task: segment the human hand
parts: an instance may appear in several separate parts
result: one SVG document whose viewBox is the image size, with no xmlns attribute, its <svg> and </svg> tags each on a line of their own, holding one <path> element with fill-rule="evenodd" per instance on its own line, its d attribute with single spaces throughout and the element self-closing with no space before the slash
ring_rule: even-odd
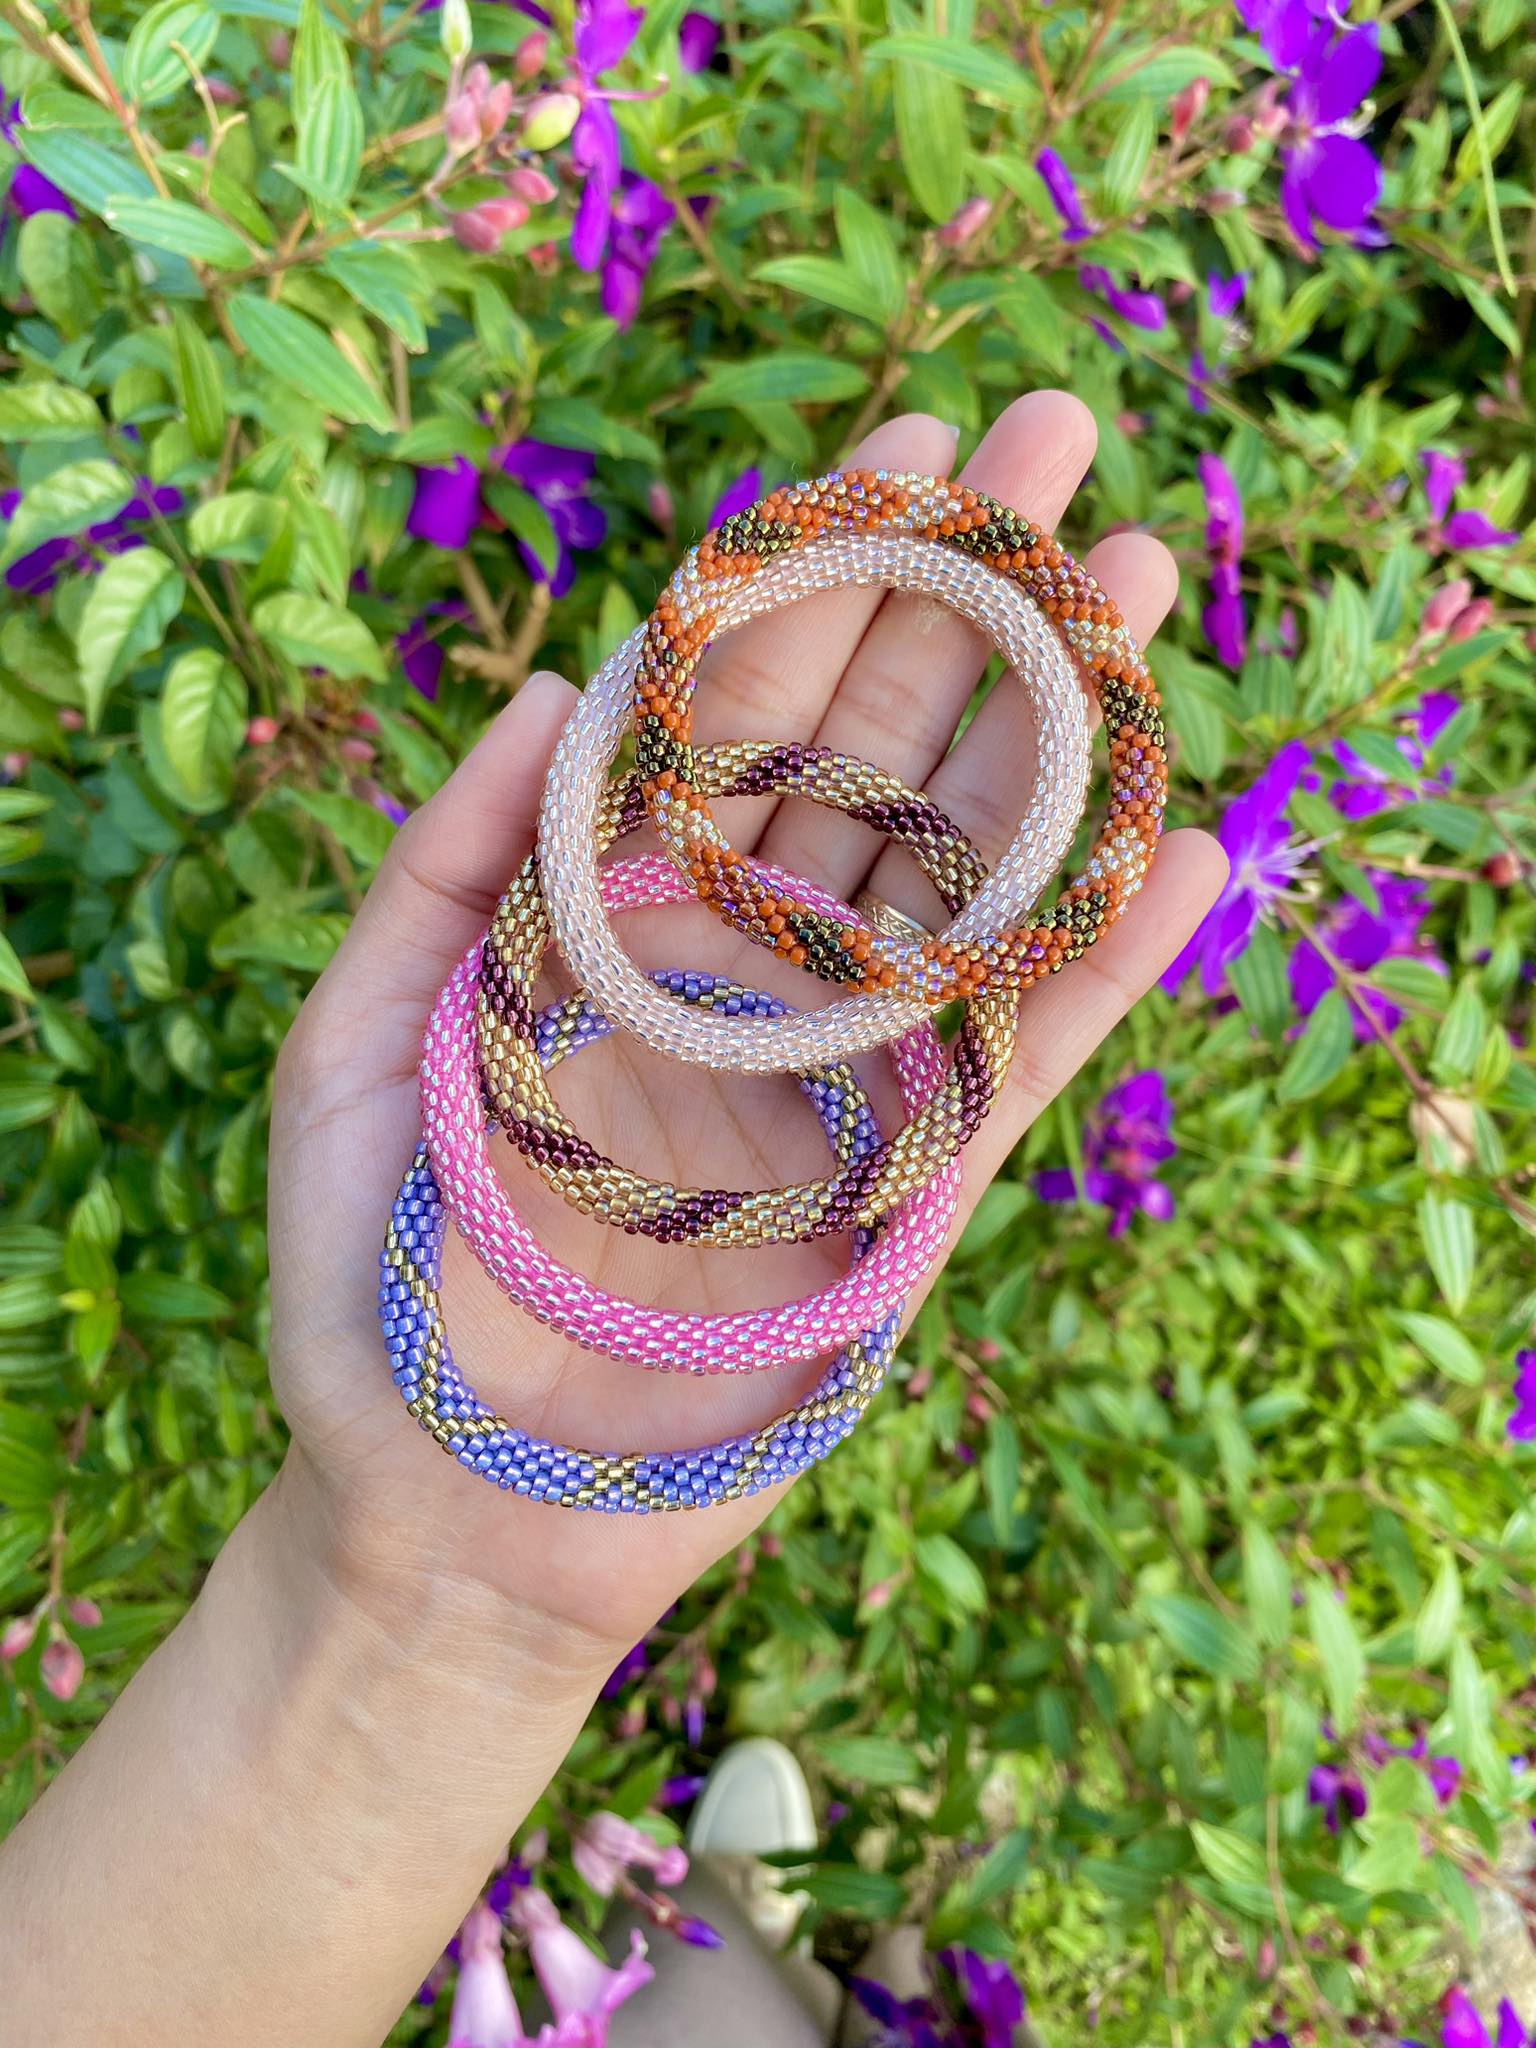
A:
<svg viewBox="0 0 1536 2048">
<path fill-rule="evenodd" d="M 771 1510 L 777 1491 L 701 1512 L 639 1518 L 556 1512 L 470 1481 L 409 1425 L 385 1367 L 373 1301 L 377 1254 L 395 1187 L 419 1135 L 416 1066 L 424 1022 L 441 982 L 488 921 L 503 887 L 529 849 L 548 753 L 576 695 L 567 682 L 534 676 L 444 789 L 403 828 L 346 941 L 305 1005 L 280 1060 L 272 1139 L 272 1369 L 309 1499 L 354 1581 L 381 1595 L 428 1583 L 443 1616 L 471 1593 L 479 1628 L 487 1611 L 591 1685 L 687 1584 Z M 706 660 L 699 698 L 698 738 L 808 738 L 882 765 L 930 794 L 993 858 L 1012 832 L 1032 781 L 1033 718 L 1023 689 L 1005 677 L 951 753 L 950 742 L 989 655 L 980 634 L 931 599 L 846 587 L 729 634 Z M 464 1375 L 505 1415 L 551 1439 L 613 1449 L 683 1447 L 759 1426 L 814 1383 L 816 1363 L 708 1380 L 650 1374 L 575 1347 L 516 1312 L 456 1240 L 445 1249 L 444 1311 Z M 561 1069 L 557 1089 L 577 1126 L 605 1151 L 647 1173 L 697 1185 L 773 1184 L 826 1171 L 823 1140 L 788 1079 L 720 1075 L 661 1059 L 620 1033 Z M 1023 1004 L 1018 1054 L 1001 1095 L 965 1154 L 959 1227 L 1019 1137 L 1177 953 L 1220 886 L 1223 857 L 1205 834 L 1178 831 L 1166 838 L 1148 884 L 1113 934 Z M 718 1313 L 791 1298 L 824 1284 L 847 1258 L 840 1239 L 753 1253 L 659 1245 L 578 1217 L 497 1138 L 492 1144 L 516 1203 L 548 1248 L 610 1293 Z M 905 855 L 844 818 L 791 799 L 734 804 L 732 842 L 851 898 L 862 886 L 930 923 L 936 906 Z M 1001 416 L 964 470 L 964 480 L 1054 528 L 1094 454 L 1092 417 L 1078 400 L 1050 391 L 1021 398 Z M 813 1005 L 835 993 L 781 968 L 692 905 L 625 916 L 620 938 L 642 964 L 699 966 Z M 1176 595 L 1176 565 L 1160 541 L 1132 532 L 1104 540 L 1086 559 L 1144 645 Z M 879 428 L 848 464 L 946 473 L 954 436 L 937 421 L 914 415 Z"/>
</svg>

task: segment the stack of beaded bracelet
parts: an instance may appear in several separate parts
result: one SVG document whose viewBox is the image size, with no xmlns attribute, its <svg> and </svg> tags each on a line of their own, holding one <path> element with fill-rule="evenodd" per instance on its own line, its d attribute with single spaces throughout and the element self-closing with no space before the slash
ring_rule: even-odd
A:
<svg viewBox="0 0 1536 2048">
<path fill-rule="evenodd" d="M 996 501 L 941 478 L 853 471 L 782 490 L 728 520 L 685 558 L 651 616 L 595 676 L 555 750 L 541 808 L 538 851 L 514 877 L 488 931 L 448 978 L 427 1030 L 422 1063 L 422 1140 L 400 1184 L 381 1261 L 380 1316 L 394 1379 L 413 1417 L 460 1463 L 508 1492 L 552 1504 L 630 1514 L 699 1507 L 752 1494 L 802 1472 L 851 1431 L 887 1373 L 907 1300 L 941 1254 L 956 1218 L 961 1152 L 1000 1088 L 1016 1043 L 1016 995 L 1077 958 L 1115 921 L 1143 882 L 1160 831 L 1166 795 L 1165 736 L 1155 688 L 1115 606 L 1052 538 Z M 695 748 L 692 700 L 701 656 L 715 637 L 798 595 L 848 582 L 894 586 L 937 596 L 985 630 L 1027 688 L 1036 719 L 1038 773 L 1015 835 L 992 873 L 931 800 L 881 769 L 812 744 L 753 742 Z M 481 1401 L 453 1363 L 439 1297 L 444 1230 L 450 1217 L 484 1268 L 524 1311 L 580 1345 L 639 1367 L 704 1376 L 832 1356 L 815 1390 L 761 1429 L 686 1452 L 589 1451 L 529 1435 Z M 657 1051 L 729 1072 L 796 1072 L 834 1155 L 830 1175 L 772 1190 L 685 1187 L 618 1164 L 583 1137 L 554 1101 L 547 1075 L 558 1063 L 619 1028 Z M 580 1212 L 640 1237 L 712 1248 L 852 1235 L 848 1273 L 800 1302 L 718 1316 L 665 1311 L 610 1296 L 550 1254 L 521 1217 L 493 1168 L 487 1132 L 499 1125 L 542 1178 Z M 801 796 L 868 823 L 909 850 L 952 920 L 933 936 L 877 908 L 864 917 L 817 886 L 732 848 L 710 809 L 723 797 Z M 739 934 L 848 994 L 808 1012 L 730 978 L 684 968 L 647 975 L 622 954 L 610 916 L 696 896 Z M 1087 682 L 1109 727 L 1110 806 L 1084 866 L 1050 911 L 1033 905 L 1070 846 L 1086 799 L 1090 748 Z M 908 1122 L 887 1139 L 849 1059 L 888 1045 Z M 552 941 L 577 980 L 579 993 L 536 1009 L 536 987 Z M 601 854 L 649 820 L 663 851 L 602 868 Z M 948 1059 L 926 1018 L 954 999 L 966 1004 Z M 608 777 L 631 731 L 638 767 L 616 784 Z"/>
</svg>

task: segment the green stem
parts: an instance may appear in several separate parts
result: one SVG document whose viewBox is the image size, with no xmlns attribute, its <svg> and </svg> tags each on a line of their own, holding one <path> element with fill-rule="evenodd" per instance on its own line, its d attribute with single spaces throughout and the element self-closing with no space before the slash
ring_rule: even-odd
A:
<svg viewBox="0 0 1536 2048">
<path fill-rule="evenodd" d="M 1490 233 L 1497 270 L 1505 292 L 1512 298 L 1519 297 L 1504 237 L 1491 153 L 1488 146 L 1483 111 L 1463 41 L 1449 0 L 1436 0 L 1436 7 L 1449 40 L 1467 104 L 1472 127 L 1476 139 Z"/>
</svg>

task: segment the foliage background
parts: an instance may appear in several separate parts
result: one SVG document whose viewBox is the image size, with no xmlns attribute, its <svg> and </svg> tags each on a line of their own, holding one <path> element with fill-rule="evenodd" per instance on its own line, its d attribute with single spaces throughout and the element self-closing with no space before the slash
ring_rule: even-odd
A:
<svg viewBox="0 0 1536 2048">
<path fill-rule="evenodd" d="M 1448 555 L 1425 508 L 1423 451 L 1460 449 L 1476 506 L 1516 533 L 1530 510 L 1531 0 L 1393 1 L 1379 17 L 1385 75 L 1357 120 L 1385 164 L 1381 246 L 1298 247 L 1280 209 L 1274 61 L 1225 4 L 731 4 L 711 68 L 680 69 L 677 5 L 656 4 L 609 87 L 627 161 L 677 212 L 636 250 L 644 311 L 620 327 L 565 249 L 578 179 L 569 146 L 444 158 L 440 18 L 413 7 L 5 2 L 0 54 L 15 168 L 0 250 L 9 565 L 56 541 L 48 582 L 12 574 L 0 639 L 0 860 L 10 948 L 0 952 L 0 1600 L 41 1627 L 0 1676 L 0 1800 L 13 1820 L 175 1618 L 282 1452 L 264 1375 L 263 1136 L 273 1052 L 407 806 L 430 793 L 534 659 L 582 675 L 631 626 L 741 469 L 814 473 L 891 407 L 929 409 L 974 436 L 1019 388 L 1061 382 L 1094 408 L 1101 452 L 1065 534 L 1077 549 L 1118 521 L 1158 531 L 1188 570 L 1158 663 L 1178 735 L 1177 812 L 1210 823 L 1292 737 L 1325 765 L 1289 811 L 1296 838 L 1321 842 L 1215 1002 L 1194 982 L 1145 1004 L 989 1194 L 867 1426 L 657 1632 L 647 1667 L 598 1709 L 560 1787 L 560 1808 L 639 1810 L 740 1730 L 789 1730 L 827 1802 L 825 1848 L 807 1883 L 824 1953 L 855 1954 L 863 1924 L 902 1917 L 1017 1963 L 1045 2039 L 1130 2044 L 1428 2035 L 1491 1898 L 1517 1899 L 1534 1648 L 1532 1458 L 1506 1437 L 1515 1354 L 1531 1329 L 1532 631 L 1536 558 L 1525 540 Z M 415 475 L 531 437 L 587 452 L 607 532 L 557 599 L 503 529 L 552 562 L 551 499 L 496 475 L 487 521 L 451 548 L 407 532 Z M 1119 1077 L 1157 1067 L 1174 1101 L 1173 1213 L 1107 1238 L 1102 1209 L 1034 1199 L 1035 1170 L 1080 1164 L 1095 1102 Z M 1299 936 L 1405 874 L 1427 891 L 1411 952 L 1362 971 L 1403 1013 L 1380 1033 L 1351 1031 L 1345 984 L 1299 1035 L 1284 963 Z M 1327 750 L 1342 737 L 1386 779 L 1404 715 L 1428 687 L 1463 705 L 1426 768 L 1452 779 L 1353 819 L 1328 802 Z M 1203 453 L 1220 455 L 1247 507 L 1240 557 L 1247 658 L 1228 667 L 1205 640 Z M 522 12 L 473 6 L 474 52 L 527 103 L 570 75 L 573 21 L 559 6 L 538 68 Z M 555 194 L 481 251 L 449 222 L 502 193 L 512 162 L 545 170 Z M 391 643 L 434 602 L 449 654 L 435 702 L 409 686 Z M 1367 1741 L 1419 1734 L 1462 1767 L 1451 1801 Z M 1334 1832 L 1307 1787 L 1319 1764 L 1359 1773 L 1369 1808 Z M 1420 629 L 1425 604 L 1456 573 L 1489 600 L 1459 637 Z M 1161 298 L 1163 321 L 1121 317 L 1078 272 L 1085 259 Z M 1071 169 L 1092 234 L 1074 241 L 1035 164 L 1047 146 Z M 1209 272 L 1248 275 L 1240 312 L 1212 315 Z M 24 165 L 72 202 L 33 209 Z M 1193 350 L 1221 370 L 1189 402 Z"/>
</svg>

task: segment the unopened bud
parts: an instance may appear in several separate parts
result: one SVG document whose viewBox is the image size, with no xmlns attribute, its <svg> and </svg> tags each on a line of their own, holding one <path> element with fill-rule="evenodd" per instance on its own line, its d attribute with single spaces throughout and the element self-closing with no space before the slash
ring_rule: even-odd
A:
<svg viewBox="0 0 1536 2048">
<path fill-rule="evenodd" d="M 377 733 L 380 729 L 380 723 L 375 713 L 364 707 L 359 707 L 353 714 L 353 726 L 356 731 L 363 733 Z"/>
<path fill-rule="evenodd" d="M 1520 881 L 1523 872 L 1521 860 L 1512 850 L 1505 849 L 1487 859 L 1480 869 L 1481 877 L 1495 887 L 1508 888 Z"/>
<path fill-rule="evenodd" d="M 543 276 L 552 276 L 559 266 L 560 255 L 559 246 L 553 242 L 546 242 L 537 245 L 526 252 L 527 261 L 536 274 Z"/>
<path fill-rule="evenodd" d="M 74 706 L 61 706 L 57 714 L 57 721 L 61 729 L 70 732 L 77 732 L 83 729 L 85 722 L 83 713 Z"/>
<path fill-rule="evenodd" d="M 1466 578 L 1458 578 L 1446 583 L 1432 594 L 1425 606 L 1421 620 L 1421 631 L 1427 635 L 1437 634 L 1446 630 L 1469 603 L 1472 595 L 1471 584 Z"/>
<path fill-rule="evenodd" d="M 1003 1357 L 1003 1348 L 997 1340 L 990 1338 L 982 1338 L 976 1343 L 975 1352 L 977 1359 L 984 1364 L 994 1364 L 1000 1362 Z"/>
<path fill-rule="evenodd" d="M 545 172 L 530 164 L 520 164 L 513 169 L 507 178 L 508 189 L 531 206 L 547 204 L 557 196 L 558 189 L 554 182 Z"/>
<path fill-rule="evenodd" d="M 291 60 L 292 48 L 292 38 L 288 31 L 279 28 L 273 33 L 268 42 L 268 55 L 275 68 L 282 69 L 287 68 Z"/>
<path fill-rule="evenodd" d="M 968 1413 L 973 1420 L 983 1423 L 989 1420 L 993 1412 L 992 1404 L 986 1395 L 978 1390 L 974 1390 L 967 1395 L 965 1404 Z"/>
<path fill-rule="evenodd" d="M 907 1393 L 913 1398 L 922 1398 L 930 1389 L 933 1383 L 933 1375 L 931 1367 L 925 1365 L 914 1369 L 907 1382 Z"/>
<path fill-rule="evenodd" d="M 480 139 L 480 108 L 472 92 L 465 90 L 456 95 L 446 106 L 444 116 L 444 133 L 447 144 L 455 153 L 462 153 L 476 146 Z"/>
<path fill-rule="evenodd" d="M 526 80 L 536 76 L 543 69 L 547 56 L 549 37 L 541 31 L 537 31 L 524 38 L 513 54 L 512 65 L 515 74 L 520 78 Z"/>
<path fill-rule="evenodd" d="M 23 1655 L 34 1643 L 38 1626 L 38 1616 L 34 1613 L 11 1621 L 0 1635 L 0 1661 L 13 1661 Z"/>
<path fill-rule="evenodd" d="M 473 34 L 467 0 L 442 0 L 439 29 L 441 47 L 452 62 L 460 62 L 469 55 L 473 42 Z"/>
<path fill-rule="evenodd" d="M 1228 154 L 1244 155 L 1251 149 L 1255 138 L 1254 122 L 1245 114 L 1235 114 L 1227 120 L 1223 132 L 1223 146 Z"/>
<path fill-rule="evenodd" d="M 1266 139 L 1274 139 L 1285 132 L 1291 120 L 1290 111 L 1283 96 L 1283 89 L 1279 80 L 1268 80 L 1257 97 L 1252 125 L 1256 134 Z"/>
<path fill-rule="evenodd" d="M 944 246 L 957 248 L 966 245 L 984 227 L 992 212 L 992 202 L 978 195 L 966 200 L 943 226 L 939 228 L 937 238 Z"/>
<path fill-rule="evenodd" d="M 1461 610 L 1452 621 L 1447 631 L 1447 639 L 1453 642 L 1463 642 L 1472 638 L 1486 627 L 1494 616 L 1494 605 L 1490 598 L 1483 596 L 1475 599 Z"/>
<path fill-rule="evenodd" d="M 524 224 L 528 217 L 528 207 L 520 198 L 509 196 L 497 199 L 490 199 L 452 217 L 451 226 L 455 238 L 465 249 L 475 253 L 490 253 L 498 247 L 505 234 Z"/>
<path fill-rule="evenodd" d="M 65 1703 L 74 1697 L 84 1676 L 85 1662 L 83 1654 L 77 1645 L 67 1637 L 58 1637 L 45 1647 L 40 1662 L 40 1670 L 44 1687 L 57 1699 Z"/>
<path fill-rule="evenodd" d="M 675 521 L 675 507 L 672 495 L 666 484 L 656 479 L 647 488 L 647 506 L 653 520 L 664 532 L 671 534 Z"/>
<path fill-rule="evenodd" d="M 1208 103 L 1211 88 L 1209 79 L 1202 76 L 1193 80 L 1174 97 L 1171 109 L 1171 136 L 1175 147 L 1181 146 Z"/>
<path fill-rule="evenodd" d="M 205 80 L 206 89 L 209 100 L 218 105 L 234 106 L 241 104 L 241 95 L 235 86 L 222 79 L 210 77 Z"/>
<path fill-rule="evenodd" d="M 66 1604 L 66 1611 L 70 1619 L 75 1625 L 88 1628 L 101 1625 L 102 1612 L 97 1602 L 87 1597 L 77 1596 L 69 1599 Z"/>
<path fill-rule="evenodd" d="M 573 93 L 553 92 L 538 96 L 528 109 L 521 131 L 521 140 L 525 147 L 538 151 L 552 149 L 569 138 L 581 114 L 581 102 Z"/>
<path fill-rule="evenodd" d="M 480 116 L 480 133 L 482 140 L 489 140 L 500 133 L 505 126 L 513 107 L 515 95 L 513 85 L 509 80 L 501 80 L 486 93 L 482 102 Z"/>
<path fill-rule="evenodd" d="M 249 721 L 246 730 L 246 742 L 252 746 L 263 746 L 271 744 L 277 737 L 280 729 L 278 721 L 273 717 L 266 715 L 257 715 Z"/>
<path fill-rule="evenodd" d="M 338 756 L 342 759 L 353 763 L 365 764 L 372 761 L 375 755 L 375 750 L 369 742 L 361 738 L 347 737 L 339 741 L 337 748 Z"/>
<path fill-rule="evenodd" d="M 893 1595 L 895 1584 L 894 1579 L 885 1579 L 874 1584 L 865 1593 L 862 1604 L 864 1609 L 869 1612 L 881 1611 L 888 1606 Z"/>
<path fill-rule="evenodd" d="M 618 1719 L 617 1730 L 620 1739 L 627 1740 L 635 1739 L 644 1732 L 646 1725 L 646 1716 L 644 1708 L 637 1704 L 625 1708 Z"/>
</svg>

